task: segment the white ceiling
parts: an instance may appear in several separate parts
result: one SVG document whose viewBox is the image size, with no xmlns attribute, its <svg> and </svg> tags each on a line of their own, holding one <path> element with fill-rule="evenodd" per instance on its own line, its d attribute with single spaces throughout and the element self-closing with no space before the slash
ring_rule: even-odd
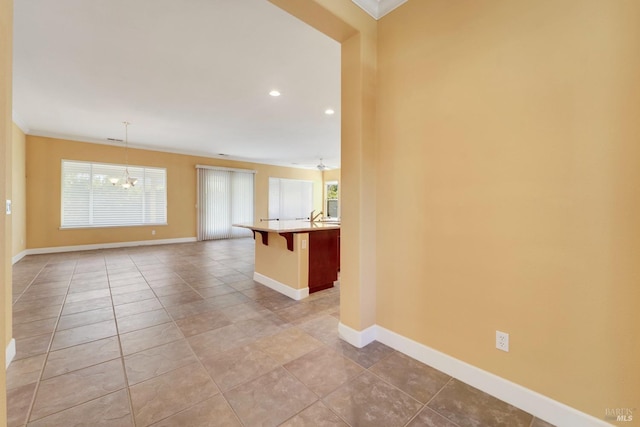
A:
<svg viewBox="0 0 640 427">
<path fill-rule="evenodd" d="M 129 121 L 129 142 L 131 146 L 215 157 L 221 152 L 234 159 L 289 166 L 313 166 L 322 158 L 329 167 L 338 167 L 340 162 L 340 45 L 265 0 L 20 0 L 15 2 L 14 39 L 14 119 L 29 134 L 60 137 L 115 145 L 106 138 L 124 139 L 123 121 Z M 267 93 L 276 88 L 283 94 L 276 99 Z M 323 113 L 329 107 L 337 113 L 329 117 Z"/>
</svg>

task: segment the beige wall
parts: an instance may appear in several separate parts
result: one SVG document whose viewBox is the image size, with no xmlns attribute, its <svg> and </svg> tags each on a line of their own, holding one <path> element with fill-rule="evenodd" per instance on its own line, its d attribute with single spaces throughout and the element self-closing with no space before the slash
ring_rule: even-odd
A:
<svg viewBox="0 0 640 427">
<path fill-rule="evenodd" d="M 12 70 L 13 2 L 9 0 L 0 0 L 0 163 L 2 172 L 0 172 L 0 201 L 4 202 L 9 196 L 11 189 L 11 159 L 10 152 L 12 133 Z M 5 350 L 11 338 L 11 240 L 10 221 L 3 213 L 0 217 L 0 306 L 2 310 L 0 317 L 0 426 L 6 425 L 6 389 Z"/>
<path fill-rule="evenodd" d="M 308 287 L 309 279 L 308 273 L 309 267 L 309 254 L 308 247 L 309 233 L 297 233 L 293 235 L 294 239 L 293 243 L 294 251 L 287 250 L 287 243 L 285 239 L 277 233 L 268 233 L 268 245 L 263 245 L 261 235 L 256 234 L 255 253 L 255 272 L 286 285 L 294 289 L 302 289 Z"/>
<path fill-rule="evenodd" d="M 379 21 L 378 82 L 378 124 L 380 148 L 378 166 L 378 291 L 377 324 L 602 419 L 606 408 L 638 408 L 640 391 L 640 140 L 640 2 L 587 0 L 477 1 L 412 0 Z M 495 330 L 510 332 L 511 349 L 508 354 L 495 349 Z"/>
<path fill-rule="evenodd" d="M 13 124 L 12 151 L 12 213 L 11 218 L 12 240 L 12 256 L 16 256 L 25 250 L 27 241 L 26 232 L 26 146 L 26 140 L 25 135 L 19 127 Z"/>
<path fill-rule="evenodd" d="M 62 159 L 117 163 L 124 163 L 124 148 L 104 145 L 32 136 L 27 135 L 26 153 L 27 165 L 27 204 L 29 208 L 27 214 L 27 249 L 106 243 L 196 237 L 196 172 L 195 165 L 200 164 L 256 170 L 255 193 L 255 219 L 268 217 L 268 177 L 274 177 L 310 180 L 314 181 L 314 207 L 319 210 L 322 205 L 322 180 L 320 171 L 298 169 L 216 159 L 145 150 L 129 149 L 129 164 L 167 168 L 167 202 L 168 225 L 112 228 L 59 229 L 60 225 L 61 182 L 60 173 Z M 152 237 L 151 230 L 156 230 L 156 234 Z"/>
</svg>

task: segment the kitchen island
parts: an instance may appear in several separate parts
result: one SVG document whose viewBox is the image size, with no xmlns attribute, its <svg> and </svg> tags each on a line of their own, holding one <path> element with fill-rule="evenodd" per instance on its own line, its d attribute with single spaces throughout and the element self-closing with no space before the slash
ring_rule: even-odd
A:
<svg viewBox="0 0 640 427">
<path fill-rule="evenodd" d="M 255 265 L 254 280 L 296 300 L 304 299 L 311 293 L 332 287 L 338 278 L 339 262 L 339 246 L 340 226 L 339 222 L 327 221 L 312 222 L 308 221 L 262 221 L 248 224 L 234 224 L 234 226 L 247 228 L 253 231 L 255 242 Z"/>
</svg>

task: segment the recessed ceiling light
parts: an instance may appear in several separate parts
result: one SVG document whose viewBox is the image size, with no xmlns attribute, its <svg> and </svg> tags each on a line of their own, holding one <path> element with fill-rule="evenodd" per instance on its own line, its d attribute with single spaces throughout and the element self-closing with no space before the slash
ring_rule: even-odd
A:
<svg viewBox="0 0 640 427">
<path fill-rule="evenodd" d="M 334 110 L 329 108 L 330 109 L 326 109 L 325 112 L 326 115 L 332 115 L 336 112 Z"/>
<path fill-rule="evenodd" d="M 271 90 L 269 93 L 269 95 L 273 97 L 277 97 L 281 95 L 281 93 L 277 90 Z"/>
</svg>

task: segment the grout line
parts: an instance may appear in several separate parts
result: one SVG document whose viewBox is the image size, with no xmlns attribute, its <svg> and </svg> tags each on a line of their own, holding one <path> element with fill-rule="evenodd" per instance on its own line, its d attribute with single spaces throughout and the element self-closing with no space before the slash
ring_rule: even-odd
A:
<svg viewBox="0 0 640 427">
<path fill-rule="evenodd" d="M 118 320 L 116 315 L 115 306 L 113 300 L 113 295 L 111 291 L 111 282 L 109 272 L 106 261 L 106 255 L 104 258 L 108 284 L 111 301 L 111 306 L 113 313 L 115 326 L 116 328 L 117 340 L 120 353 L 120 357 L 121 365 L 123 373 L 125 390 L 126 390 L 130 413 L 130 419 L 135 427 L 135 415 L 134 413 L 131 395 L 126 369 L 120 336 L 120 332 L 118 326 Z"/>
<path fill-rule="evenodd" d="M 72 279 L 78 264 L 78 260 L 74 261 L 74 266 L 68 280 L 67 291 L 64 296 L 51 336 L 45 355 L 45 359 L 41 368 L 31 400 L 27 411 L 25 424 L 28 424 L 31 420 L 32 413 L 42 380 L 42 379 L 48 360 L 56 334 L 66 299 L 68 295 Z M 34 281 L 41 273 L 49 262 L 47 262 L 34 278 Z M 44 418 L 52 414 L 41 417 Z"/>
</svg>

